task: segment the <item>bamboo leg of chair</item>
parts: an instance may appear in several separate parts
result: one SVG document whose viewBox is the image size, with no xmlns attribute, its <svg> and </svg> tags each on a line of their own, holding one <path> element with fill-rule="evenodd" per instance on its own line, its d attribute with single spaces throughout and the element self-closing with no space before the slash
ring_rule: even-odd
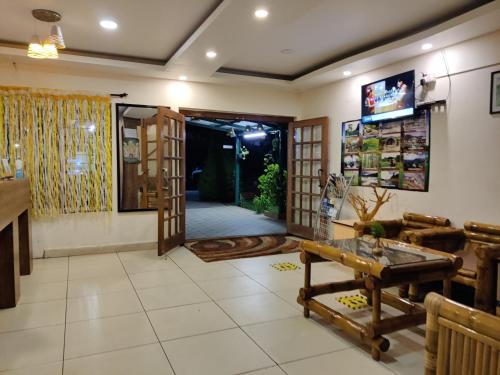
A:
<svg viewBox="0 0 500 375">
<path fill-rule="evenodd" d="M 311 284 L 311 256 L 306 253 L 304 253 L 305 266 L 304 283 L 304 287 L 306 290 L 310 288 Z M 304 306 L 303 313 L 304 317 L 309 318 L 310 314 L 310 309 Z"/>
<path fill-rule="evenodd" d="M 427 313 L 427 318 L 426 327 L 427 331 L 425 339 L 425 375 L 436 375 L 436 363 L 438 347 L 438 325 L 437 316 L 431 313 Z"/>
<path fill-rule="evenodd" d="M 401 285 L 399 288 L 399 296 L 402 298 L 407 298 L 409 294 L 409 284 L 404 284 L 406 285 Z"/>
<path fill-rule="evenodd" d="M 496 308 L 497 265 L 497 263 L 488 257 L 477 257 L 477 274 L 475 296 L 475 306 L 476 308 L 487 312 L 491 314 L 495 314 Z"/>
<path fill-rule="evenodd" d="M 448 297 L 446 298 L 451 298 L 451 279 L 447 278 L 443 280 L 443 296 Z"/>
<path fill-rule="evenodd" d="M 371 291 L 372 299 L 372 325 L 377 326 L 381 319 L 381 290 L 380 285 L 378 281 L 372 278 L 371 283 L 373 286 Z M 372 344 L 371 354 L 373 359 L 379 362 L 381 353 L 378 347 Z M 376 339 L 375 337 L 372 337 L 372 341 Z"/>
<path fill-rule="evenodd" d="M 418 295 L 419 289 L 418 284 L 413 283 L 409 285 L 408 293 L 408 297 L 410 301 L 414 302 L 418 302 L 419 301 L 419 297 Z"/>
</svg>

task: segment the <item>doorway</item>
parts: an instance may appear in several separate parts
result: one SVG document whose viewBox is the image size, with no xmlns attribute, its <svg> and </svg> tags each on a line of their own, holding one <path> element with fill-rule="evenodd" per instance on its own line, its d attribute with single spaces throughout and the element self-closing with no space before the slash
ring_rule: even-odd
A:
<svg viewBox="0 0 500 375">
<path fill-rule="evenodd" d="M 201 239 L 280 234 L 287 234 L 286 228 L 287 142 L 288 123 L 294 120 L 290 117 L 272 116 L 180 109 L 186 120 L 186 207 L 187 239 Z"/>
</svg>

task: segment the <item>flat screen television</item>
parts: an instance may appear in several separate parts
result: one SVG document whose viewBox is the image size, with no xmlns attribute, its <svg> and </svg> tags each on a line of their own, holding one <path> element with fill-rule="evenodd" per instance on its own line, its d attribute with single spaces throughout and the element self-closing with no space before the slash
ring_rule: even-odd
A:
<svg viewBox="0 0 500 375">
<path fill-rule="evenodd" d="M 414 115 L 415 105 L 415 71 L 413 70 L 396 75 L 362 86 L 362 123 L 368 123 Z"/>
</svg>

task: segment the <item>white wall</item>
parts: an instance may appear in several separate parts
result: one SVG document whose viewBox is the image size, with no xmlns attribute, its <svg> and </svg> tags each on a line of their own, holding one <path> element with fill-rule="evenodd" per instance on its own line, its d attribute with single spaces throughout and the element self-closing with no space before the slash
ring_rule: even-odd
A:
<svg viewBox="0 0 500 375">
<path fill-rule="evenodd" d="M 378 218 L 397 218 L 405 211 L 450 217 L 454 225 L 461 226 L 464 221 L 471 220 L 500 224 L 500 117 L 489 115 L 490 85 L 490 73 L 500 69 L 500 31 L 447 48 L 445 52 L 451 74 L 460 73 L 451 76 L 451 90 L 448 95 L 449 82 L 447 77 L 438 79 L 435 90 L 430 93 L 428 99 L 445 99 L 449 94 L 447 106 L 442 110 L 434 110 L 431 120 L 430 192 L 414 192 L 395 190 L 395 198 L 383 207 Z M 302 114 L 304 118 L 328 115 L 330 119 L 330 169 L 339 172 L 341 163 L 341 122 L 360 118 L 361 102 L 361 85 L 414 68 L 420 79 L 420 72 L 430 73 L 436 76 L 444 75 L 446 70 L 441 52 L 435 51 L 424 55 L 306 92 L 301 94 Z M 347 203 L 343 214 L 344 218 L 356 218 L 353 211 Z M 365 196 L 371 194 L 371 189 L 359 187 L 354 189 Z"/>
<path fill-rule="evenodd" d="M 500 117 L 488 114 L 490 73 L 500 69 L 500 32 L 498 32 L 445 49 L 451 74 L 489 65 L 493 66 L 451 76 L 452 85 L 447 107 L 443 111 L 432 113 L 430 187 L 428 193 L 395 191 L 396 196 L 380 213 L 381 218 L 399 217 L 406 210 L 450 217 L 455 225 L 460 226 L 467 219 L 500 224 Z M 278 88 L 187 83 L 155 79 L 117 78 L 91 73 L 70 74 L 66 69 L 56 72 L 18 65 L 17 69 L 5 62 L 0 64 L 0 85 L 10 85 L 71 90 L 86 90 L 105 93 L 127 92 L 130 96 L 122 101 L 132 103 L 171 106 L 174 110 L 181 107 L 306 117 L 330 116 L 330 169 L 340 171 L 341 122 L 360 117 L 360 85 L 410 69 L 442 76 L 446 72 L 441 53 L 436 51 L 419 57 L 296 95 Z M 42 256 L 44 249 L 70 248 L 156 241 L 156 217 L 154 213 L 117 213 L 115 124 L 113 119 L 113 213 L 66 215 L 35 221 L 33 227 L 34 256 Z M 430 96 L 436 100 L 448 97 L 448 78 L 441 78 Z M 354 217 L 347 204 L 344 216 Z M 368 193 L 367 188 L 357 188 L 360 192 Z"/>
<path fill-rule="evenodd" d="M 96 73 L 75 75 L 69 73 L 65 70 L 57 73 L 28 66 L 18 65 L 16 70 L 11 64 L 3 63 L 0 67 L 0 85 L 24 86 L 70 90 L 86 90 L 103 93 L 117 93 L 126 92 L 130 95 L 124 99 L 113 100 L 116 102 L 125 102 L 137 104 L 164 105 L 176 110 L 180 107 L 264 114 L 299 116 L 299 108 L 298 95 L 287 91 L 266 86 L 257 87 L 248 85 L 240 86 L 195 83 L 171 81 L 158 79 L 114 78 L 103 76 Z M 35 257 L 41 257 L 45 249 L 74 248 L 92 246 L 112 245 L 126 243 L 140 243 L 156 241 L 156 213 L 117 213 L 115 119 L 114 107 L 112 113 L 113 145 L 113 213 L 59 215 L 58 217 L 38 219 L 33 222 L 33 249 Z"/>
</svg>

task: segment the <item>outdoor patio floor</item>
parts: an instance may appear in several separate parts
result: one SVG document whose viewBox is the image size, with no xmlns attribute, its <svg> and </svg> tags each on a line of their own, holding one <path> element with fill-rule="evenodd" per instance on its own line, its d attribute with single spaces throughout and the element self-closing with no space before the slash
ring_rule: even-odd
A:
<svg viewBox="0 0 500 375">
<path fill-rule="evenodd" d="M 286 234 L 286 224 L 284 221 L 271 219 L 261 214 L 257 214 L 253 211 L 242 208 L 238 206 L 218 203 L 193 201 L 187 201 L 187 207 L 186 211 L 187 219 L 186 223 L 187 229 L 187 239 L 222 238 L 222 237 L 245 236 L 271 234 Z"/>
</svg>

